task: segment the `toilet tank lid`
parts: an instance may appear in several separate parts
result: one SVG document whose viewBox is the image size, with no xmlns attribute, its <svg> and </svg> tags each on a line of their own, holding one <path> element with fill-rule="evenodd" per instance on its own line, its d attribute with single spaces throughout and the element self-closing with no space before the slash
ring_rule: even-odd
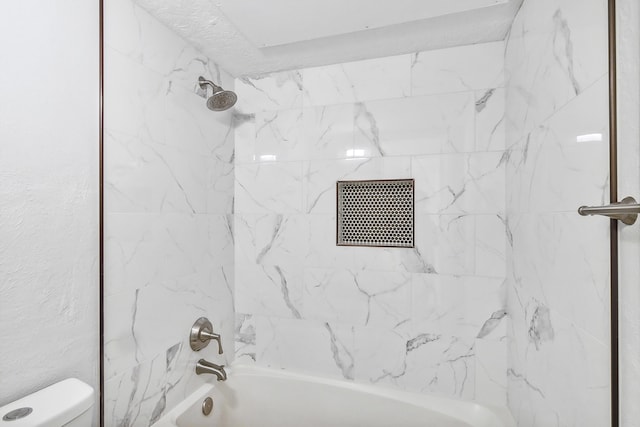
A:
<svg viewBox="0 0 640 427">
<path fill-rule="evenodd" d="M 27 426 L 36 427 L 54 425 L 61 425 L 69 422 L 91 408 L 94 403 L 93 399 L 94 391 L 91 386 L 75 378 L 69 378 L 35 392 L 0 408 L 0 426 L 10 425 L 14 427 Z M 19 420 L 7 421 L 1 419 L 8 413 L 21 407 L 29 407 L 34 410 L 27 416 Z"/>
</svg>

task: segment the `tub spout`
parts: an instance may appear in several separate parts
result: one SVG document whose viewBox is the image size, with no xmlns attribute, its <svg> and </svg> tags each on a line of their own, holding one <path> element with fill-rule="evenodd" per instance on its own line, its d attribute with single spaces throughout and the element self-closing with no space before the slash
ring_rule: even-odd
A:
<svg viewBox="0 0 640 427">
<path fill-rule="evenodd" d="M 207 361 L 201 358 L 196 365 L 196 375 L 207 374 L 212 374 L 216 376 L 218 381 L 226 381 L 227 377 L 227 374 L 225 370 L 223 365 L 218 365 Z"/>
</svg>

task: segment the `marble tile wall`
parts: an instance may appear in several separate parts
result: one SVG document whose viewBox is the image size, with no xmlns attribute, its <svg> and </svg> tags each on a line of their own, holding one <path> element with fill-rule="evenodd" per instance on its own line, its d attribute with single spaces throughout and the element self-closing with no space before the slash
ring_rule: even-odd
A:
<svg viewBox="0 0 640 427">
<path fill-rule="evenodd" d="M 610 424 L 609 337 L 609 222 L 601 218 L 582 218 L 575 212 L 579 205 L 608 203 L 608 137 L 607 2 L 603 0 L 572 1 L 566 0 L 526 0 L 519 12 L 507 40 L 505 65 L 506 75 L 507 146 L 506 157 L 506 222 L 508 227 L 507 264 L 508 308 L 510 319 L 508 331 L 508 404 L 520 427 L 556 425 L 604 426 Z"/>
<path fill-rule="evenodd" d="M 114 0 L 106 3 L 105 108 L 105 424 L 111 426 L 150 425 L 204 381 L 194 373 L 196 359 L 203 358 L 219 363 L 233 359 L 233 198 L 233 147 L 232 112 L 214 113 L 207 109 L 196 82 L 199 74 L 213 79 L 227 88 L 233 88 L 233 79 L 206 57 L 128 0 Z M 222 335 L 225 353 L 221 358 L 211 346 L 198 353 L 192 352 L 188 344 L 188 331 L 199 316 L 207 316 Z"/>
<path fill-rule="evenodd" d="M 505 134 L 504 43 L 498 42 L 236 79 L 236 90 L 239 97 L 235 135 L 235 258 L 236 362 L 251 363 L 481 401 L 506 406 L 506 309 L 505 266 L 508 235 L 505 214 Z M 337 247 L 335 243 L 336 180 L 410 178 L 416 179 L 416 245 L 415 249 Z"/>
</svg>

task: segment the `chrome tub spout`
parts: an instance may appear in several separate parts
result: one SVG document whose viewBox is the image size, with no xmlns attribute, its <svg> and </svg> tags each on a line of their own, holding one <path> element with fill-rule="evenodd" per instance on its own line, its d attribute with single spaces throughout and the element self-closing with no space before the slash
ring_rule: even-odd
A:
<svg viewBox="0 0 640 427">
<path fill-rule="evenodd" d="M 207 361 L 201 358 L 196 365 L 196 375 L 207 374 L 212 374 L 216 376 L 218 381 L 226 381 L 227 377 L 227 374 L 225 370 L 223 365 L 218 365 Z"/>
</svg>

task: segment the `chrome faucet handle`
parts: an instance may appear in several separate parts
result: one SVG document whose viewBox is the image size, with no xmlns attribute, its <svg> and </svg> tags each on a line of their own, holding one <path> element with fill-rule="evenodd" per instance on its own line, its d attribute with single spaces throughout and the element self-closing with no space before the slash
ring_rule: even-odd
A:
<svg viewBox="0 0 640 427">
<path fill-rule="evenodd" d="M 193 351 L 198 351 L 206 347 L 212 339 L 218 343 L 218 354 L 222 354 L 223 352 L 220 335 L 213 332 L 213 327 L 210 321 L 204 317 L 200 317 L 193 325 L 190 332 L 190 346 Z"/>
<path fill-rule="evenodd" d="M 221 342 L 221 338 L 220 334 L 213 333 L 203 329 L 203 330 L 200 331 L 199 337 L 201 341 L 208 341 L 213 340 L 217 342 L 218 348 L 218 354 L 223 354 L 223 351 Z"/>
</svg>

